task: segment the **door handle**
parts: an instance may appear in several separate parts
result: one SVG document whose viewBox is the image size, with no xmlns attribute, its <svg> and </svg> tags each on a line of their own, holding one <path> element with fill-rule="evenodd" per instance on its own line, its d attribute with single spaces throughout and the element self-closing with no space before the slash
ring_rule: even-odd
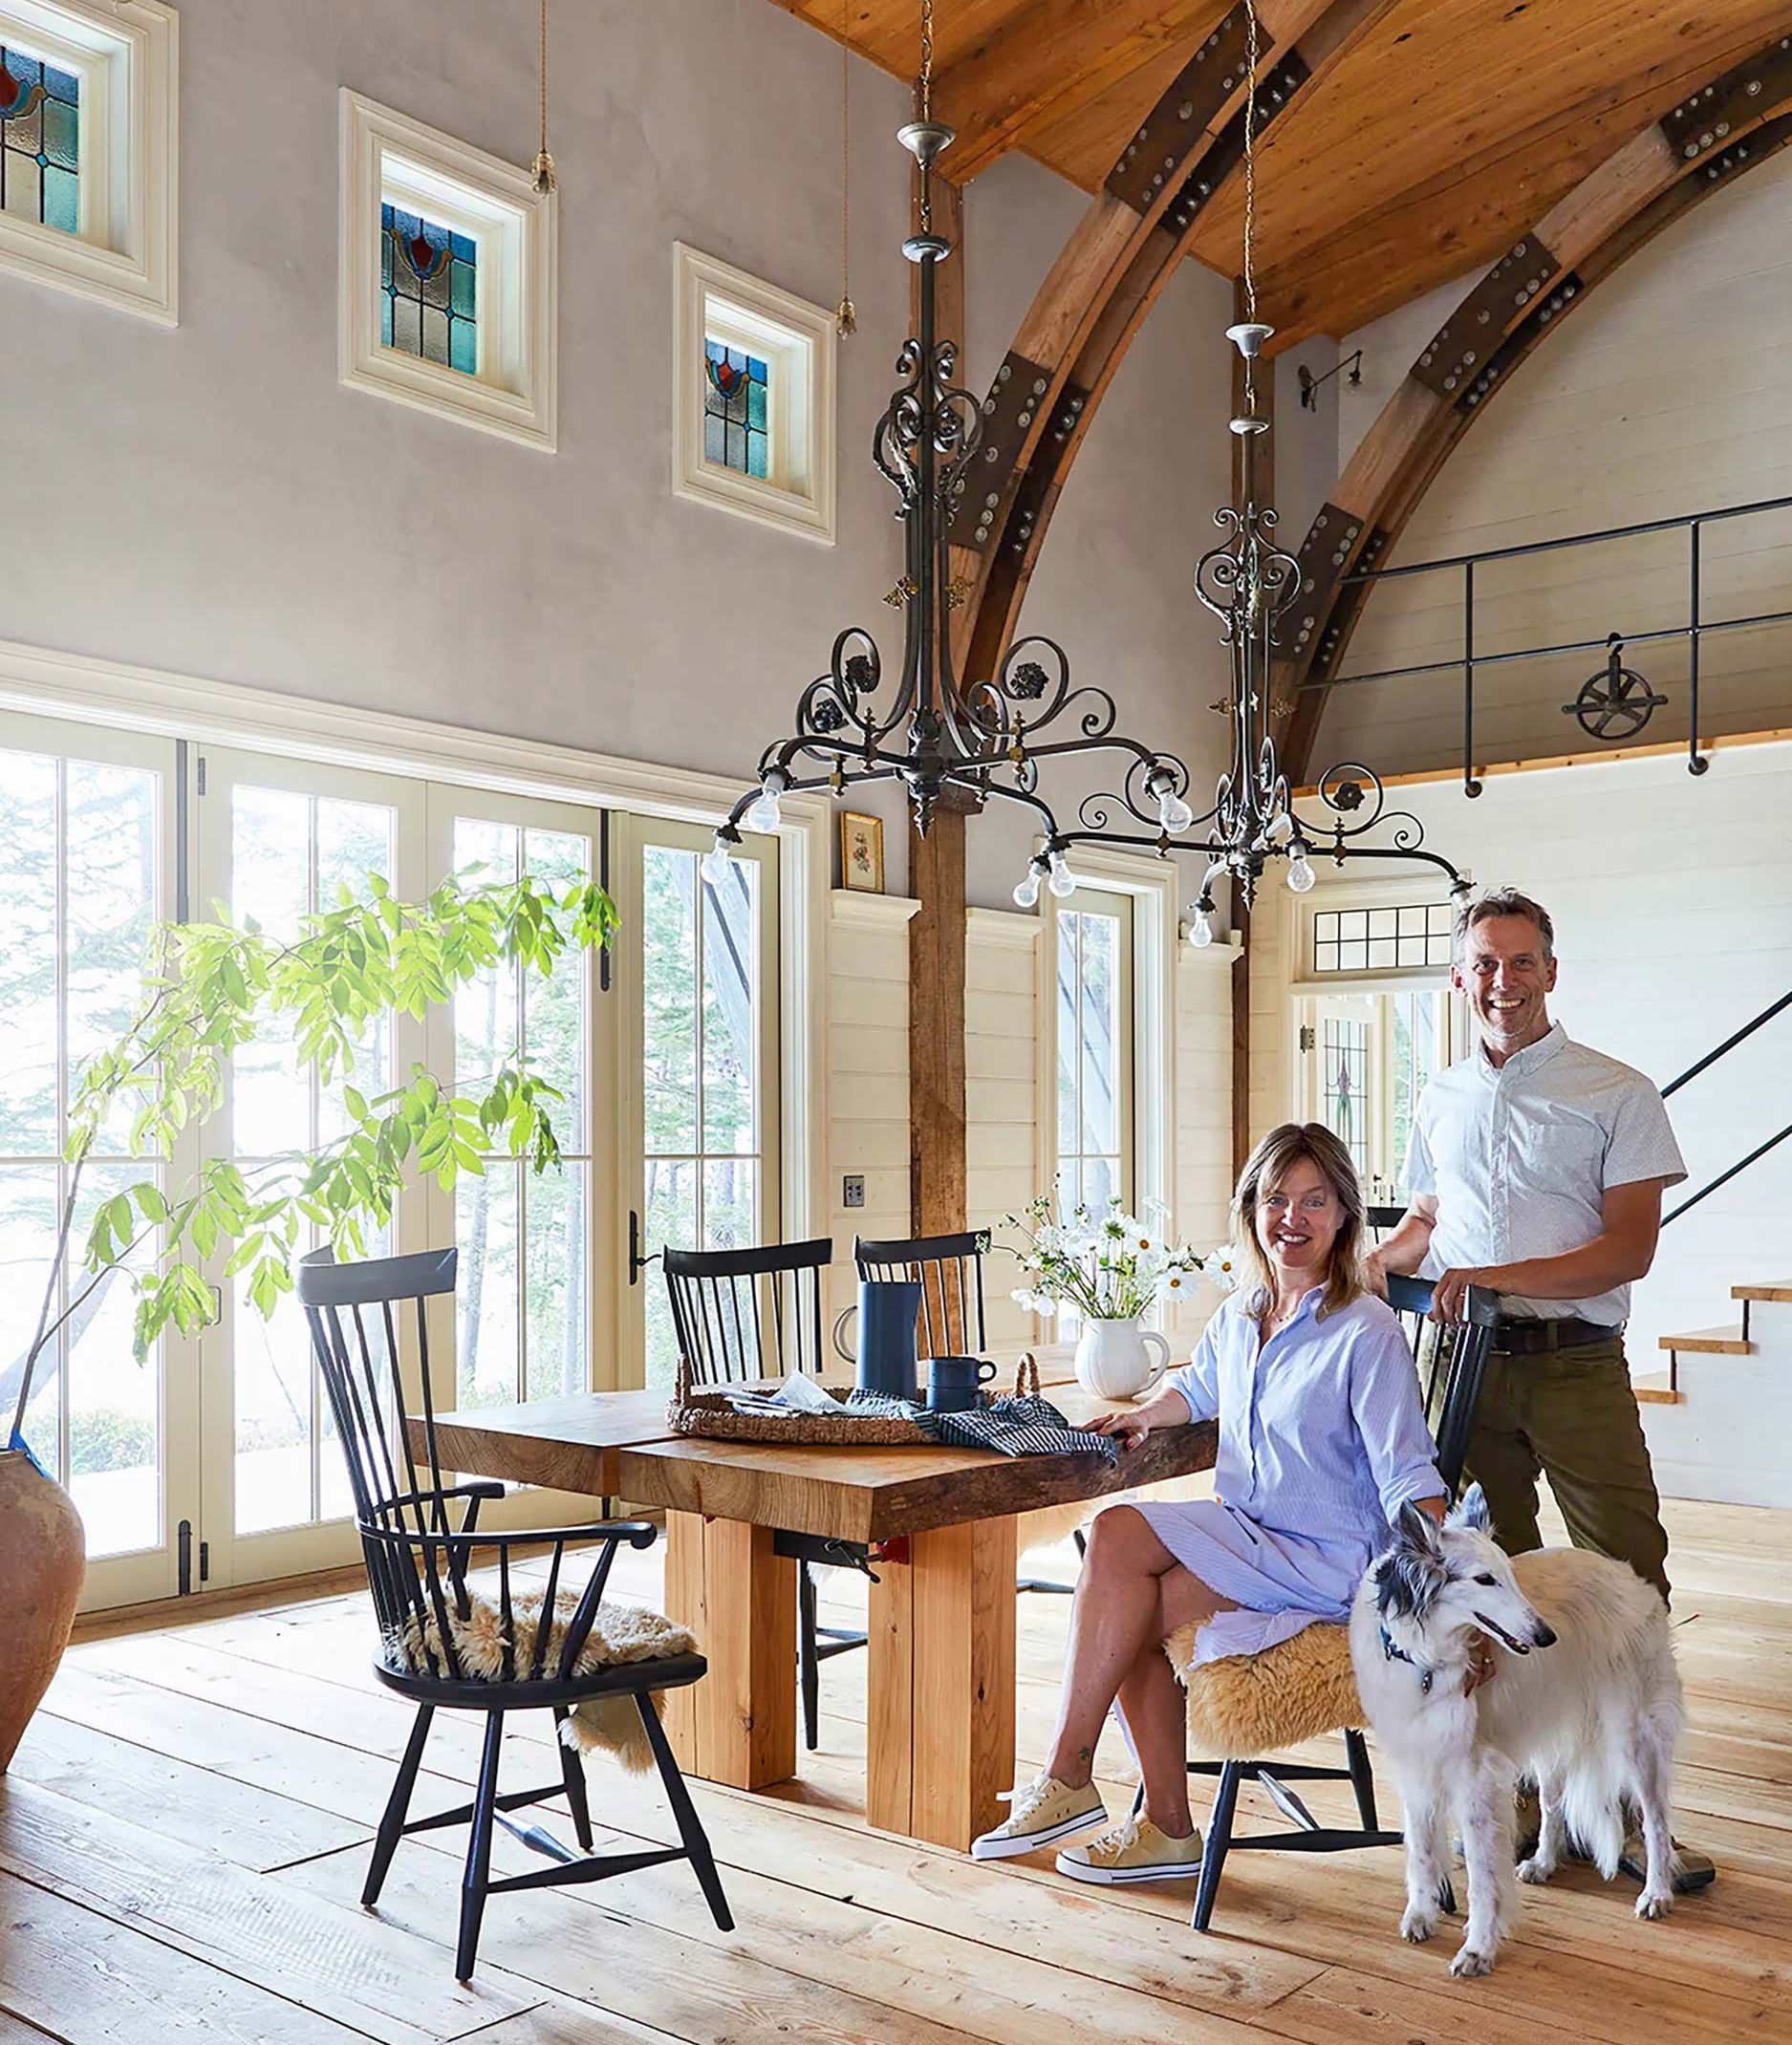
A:
<svg viewBox="0 0 1792 2045">
<path fill-rule="evenodd" d="M 638 1213 L 631 1209 L 629 1216 L 629 1283 L 631 1288 L 639 1282 L 639 1273 L 648 1265 L 659 1260 L 659 1253 L 644 1256 L 640 1254 L 640 1225 Z"/>
</svg>

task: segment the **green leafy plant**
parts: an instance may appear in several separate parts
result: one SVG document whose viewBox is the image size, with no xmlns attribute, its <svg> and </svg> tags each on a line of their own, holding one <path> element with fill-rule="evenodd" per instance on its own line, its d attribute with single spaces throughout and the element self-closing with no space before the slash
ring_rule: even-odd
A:
<svg viewBox="0 0 1792 2045">
<path fill-rule="evenodd" d="M 313 1232 L 342 1254 L 364 1256 L 413 1173 L 451 1190 L 462 1174 L 483 1175 L 483 1152 L 528 1158 L 537 1173 L 560 1161 L 551 1109 L 562 1097 L 519 1047 L 484 1075 L 445 1084 L 420 1063 L 401 1085 L 366 1096 L 350 1077 L 387 1015 L 421 1018 L 482 973 L 507 964 L 546 979 L 566 952 L 608 945 L 617 920 L 608 893 L 589 880 L 553 893 L 531 878 L 481 883 L 477 869 L 446 880 L 420 904 L 399 900 L 377 873 L 358 895 L 344 885 L 335 907 L 307 915 L 290 939 L 273 936 L 251 919 L 161 925 L 154 936 L 145 995 L 124 1036 L 83 1066 L 72 1107 L 65 1153 L 70 1169 L 44 1300 L 23 1371 L 10 1439 L 17 1439 L 38 1360 L 96 1289 L 118 1276 L 135 1291 L 134 1346 L 140 1362 L 169 1324 L 190 1335 L 216 1320 L 217 1297 L 202 1267 L 222 1254 L 224 1280 L 244 1278 L 248 1300 L 267 1318 L 292 1285 L 292 1257 Z M 184 1130 L 205 1124 L 222 1104 L 232 1054 L 263 1035 L 290 1033 L 296 1064 L 335 1092 L 341 1130 L 326 1144 L 245 1165 L 211 1157 L 172 1195 L 150 1174 L 99 1202 L 79 1257 L 86 1282 L 70 1285 L 68 1305 L 55 1311 L 73 1240 L 83 1169 L 128 1120 L 127 1153 L 170 1158 Z"/>
</svg>

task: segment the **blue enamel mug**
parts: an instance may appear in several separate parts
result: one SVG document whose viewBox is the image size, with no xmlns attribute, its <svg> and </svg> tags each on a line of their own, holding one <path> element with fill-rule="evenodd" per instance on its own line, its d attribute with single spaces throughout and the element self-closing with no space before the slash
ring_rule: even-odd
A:
<svg viewBox="0 0 1792 2045">
<path fill-rule="evenodd" d="M 938 1411 L 961 1411 L 974 1410 L 979 1404 L 980 1386 L 992 1381 L 997 1372 L 996 1363 L 973 1357 L 945 1356 L 933 1359 L 929 1367 L 930 1378 L 926 1403 L 929 1409 Z"/>
<path fill-rule="evenodd" d="M 840 1357 L 854 1364 L 857 1388 L 913 1401 L 919 1399 L 917 1371 L 917 1329 L 921 1300 L 921 1281 L 902 1280 L 860 1280 L 857 1306 L 848 1308 L 838 1317 L 833 1329 L 833 1345 Z M 842 1333 L 856 1313 L 857 1323 L 856 1348 L 848 1347 Z"/>
</svg>

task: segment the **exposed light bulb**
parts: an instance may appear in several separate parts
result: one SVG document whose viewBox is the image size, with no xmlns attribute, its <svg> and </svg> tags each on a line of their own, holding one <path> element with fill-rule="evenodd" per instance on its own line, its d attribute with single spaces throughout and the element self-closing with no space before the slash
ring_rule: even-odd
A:
<svg viewBox="0 0 1792 2045">
<path fill-rule="evenodd" d="M 1310 891 L 1315 886 L 1316 874 L 1307 856 L 1307 849 L 1302 841 L 1297 840 L 1293 843 L 1287 874 L 1287 884 L 1291 892 L 1302 894 Z"/>
<path fill-rule="evenodd" d="M 1078 884 L 1075 876 L 1069 869 L 1062 850 L 1053 850 L 1048 856 L 1049 876 L 1047 885 L 1052 895 L 1059 898 L 1069 897 L 1074 893 Z"/>
<path fill-rule="evenodd" d="M 731 863 L 728 853 L 723 842 L 719 838 L 701 862 L 701 872 L 704 882 L 713 888 L 723 885 L 727 879 Z"/>
<path fill-rule="evenodd" d="M 1189 805 L 1171 788 L 1166 787 L 1159 796 L 1159 819 L 1162 829 L 1174 835 L 1186 829 L 1193 824 L 1194 814 Z"/>
<path fill-rule="evenodd" d="M 1204 949 L 1213 943 L 1216 935 L 1210 910 L 1204 901 L 1198 905 L 1189 927 L 1188 941 L 1195 949 Z"/>
<path fill-rule="evenodd" d="M 782 819 L 780 793 L 788 785 L 788 777 L 780 769 L 773 767 L 766 772 L 761 792 L 746 811 L 744 820 L 752 830 L 769 834 L 779 829 Z"/>
<path fill-rule="evenodd" d="M 1021 882 L 1014 889 L 1012 897 L 1016 906 L 1024 910 L 1031 910 L 1038 904 L 1041 891 L 1041 878 L 1038 866 L 1030 864 Z"/>
</svg>

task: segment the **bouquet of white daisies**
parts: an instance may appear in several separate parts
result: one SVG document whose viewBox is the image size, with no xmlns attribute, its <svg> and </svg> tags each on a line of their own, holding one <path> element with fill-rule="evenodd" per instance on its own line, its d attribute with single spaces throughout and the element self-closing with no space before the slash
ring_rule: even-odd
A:
<svg viewBox="0 0 1792 2045">
<path fill-rule="evenodd" d="M 1042 1195 L 1018 1215 L 1005 1216 L 1004 1225 L 1021 1232 L 1024 1243 L 1015 1251 L 1027 1281 L 1011 1295 L 1023 1309 L 1048 1317 L 1066 1309 L 1090 1319 L 1130 1320 L 1147 1313 L 1161 1296 L 1173 1299 L 1191 1290 L 1197 1274 L 1227 1291 L 1236 1283 L 1235 1262 L 1229 1245 L 1201 1258 L 1190 1245 L 1171 1242 L 1155 1225 L 1123 1211 L 1117 1199 L 1098 1213 L 1080 1203 L 1061 1219 L 1054 1216 L 1051 1200 Z"/>
</svg>

